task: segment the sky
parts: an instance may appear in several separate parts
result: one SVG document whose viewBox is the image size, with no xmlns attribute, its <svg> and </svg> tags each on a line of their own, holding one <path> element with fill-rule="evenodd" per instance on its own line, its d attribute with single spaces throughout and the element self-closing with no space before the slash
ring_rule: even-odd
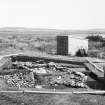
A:
<svg viewBox="0 0 105 105">
<path fill-rule="evenodd" d="M 58 29 L 90 29 L 105 28 L 105 0 L 0 0 L 0 27 L 22 27 L 37 28 L 41 28 Z"/>
</svg>

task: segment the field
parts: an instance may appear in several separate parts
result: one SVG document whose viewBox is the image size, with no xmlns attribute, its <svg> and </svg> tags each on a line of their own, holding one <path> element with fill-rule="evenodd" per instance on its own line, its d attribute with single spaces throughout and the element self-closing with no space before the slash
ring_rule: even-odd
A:
<svg viewBox="0 0 105 105">
<path fill-rule="evenodd" d="M 8 94 L 3 93 L 1 94 L 0 95 L 0 104 L 3 105 L 105 105 L 105 96 L 95 95 L 77 95 L 73 94 L 69 95 L 65 95 L 51 94 L 25 94 L 27 93 L 22 94 L 16 93 L 17 94 L 13 93 L 15 94 L 8 93 Z"/>
<path fill-rule="evenodd" d="M 73 31 L 65 30 L 67 31 L 57 30 L 47 30 L 41 29 L 43 30 L 38 29 L 36 30 L 32 29 L 16 28 L 9 28 L 11 29 L 6 28 L 2 28 L 1 30 L 0 28 L 0 55 L 8 54 L 12 53 L 28 51 L 43 52 L 49 53 L 56 52 L 56 35 L 58 35 L 63 34 L 61 35 L 68 34 L 78 34 L 83 37 L 85 37 L 89 35 L 96 34 L 94 35 L 100 34 L 104 35 L 105 33 L 105 31 L 101 30 L 95 31 L 97 30 L 83 31 Z M 103 95 L 82 94 L 61 95 L 57 94 L 41 94 L 23 93 L 13 93 L 15 94 L 9 93 L 0 93 L 0 105 L 105 105 L 105 96 Z M 100 53 L 104 53 L 105 48 L 103 46 L 101 49 L 98 42 L 96 47 L 96 42 L 91 42 L 89 46 L 90 46 L 89 52 L 89 56 L 96 57 L 100 57 Z M 94 52 L 98 53 L 99 54 L 95 54 Z"/>
<path fill-rule="evenodd" d="M 99 35 L 103 36 L 105 35 L 105 31 L 103 30 L 85 30 L 81 31 L 77 30 L 63 30 L 47 29 L 38 29 L 22 28 L 0 28 L 0 54 L 11 53 L 13 53 L 25 51 L 35 51 L 35 52 L 37 51 L 49 53 L 56 53 L 56 36 L 59 35 L 66 35 L 71 34 L 69 35 L 76 36 L 86 38 L 87 36 L 94 35 Z M 89 42 L 89 56 L 94 56 L 94 53 L 96 53 L 95 57 L 99 56 L 103 52 L 105 48 L 101 46 L 101 43 L 95 42 Z"/>
</svg>

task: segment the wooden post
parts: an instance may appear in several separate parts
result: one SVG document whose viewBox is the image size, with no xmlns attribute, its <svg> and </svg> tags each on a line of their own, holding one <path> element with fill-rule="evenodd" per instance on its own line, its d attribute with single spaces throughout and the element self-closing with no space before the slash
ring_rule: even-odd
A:
<svg viewBox="0 0 105 105">
<path fill-rule="evenodd" d="M 104 76 L 104 84 L 105 82 L 105 66 L 103 66 Z"/>
</svg>

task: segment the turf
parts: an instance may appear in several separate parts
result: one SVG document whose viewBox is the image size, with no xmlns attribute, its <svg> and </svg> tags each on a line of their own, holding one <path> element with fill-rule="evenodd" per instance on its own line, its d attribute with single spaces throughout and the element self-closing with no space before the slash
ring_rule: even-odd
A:
<svg viewBox="0 0 105 105">
<path fill-rule="evenodd" d="M 59 95 L 55 94 L 57 95 L 51 94 L 37 94 L 27 93 L 29 94 L 25 93 L 23 94 L 19 93 L 15 94 L 9 93 L 3 93 L 1 94 L 0 92 L 0 105 L 105 105 L 105 96 L 95 95 L 78 95 L 74 94 L 68 95 Z"/>
</svg>

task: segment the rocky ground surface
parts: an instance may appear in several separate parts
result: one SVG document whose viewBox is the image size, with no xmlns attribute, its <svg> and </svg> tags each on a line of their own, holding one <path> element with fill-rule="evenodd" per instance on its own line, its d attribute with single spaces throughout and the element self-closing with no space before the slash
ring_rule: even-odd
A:
<svg viewBox="0 0 105 105">
<path fill-rule="evenodd" d="M 15 71 L 21 68 L 22 69 L 24 69 L 24 71 L 27 71 L 23 73 L 20 69 L 20 72 L 15 73 L 1 76 L 1 78 L 5 80 L 9 87 L 27 87 L 34 88 L 36 84 L 37 85 L 46 85 L 50 86 L 52 85 L 54 86 L 63 85 L 71 87 L 79 87 L 84 88 L 88 87 L 86 85 L 87 76 L 84 74 L 80 72 L 72 71 L 70 68 L 56 65 L 56 63 L 52 62 L 47 62 L 40 60 L 39 60 L 35 62 L 23 62 L 17 61 L 12 63 L 12 66 L 8 68 L 8 71 L 12 69 L 12 70 L 14 69 Z M 29 71 L 28 73 L 26 72 Z"/>
</svg>

